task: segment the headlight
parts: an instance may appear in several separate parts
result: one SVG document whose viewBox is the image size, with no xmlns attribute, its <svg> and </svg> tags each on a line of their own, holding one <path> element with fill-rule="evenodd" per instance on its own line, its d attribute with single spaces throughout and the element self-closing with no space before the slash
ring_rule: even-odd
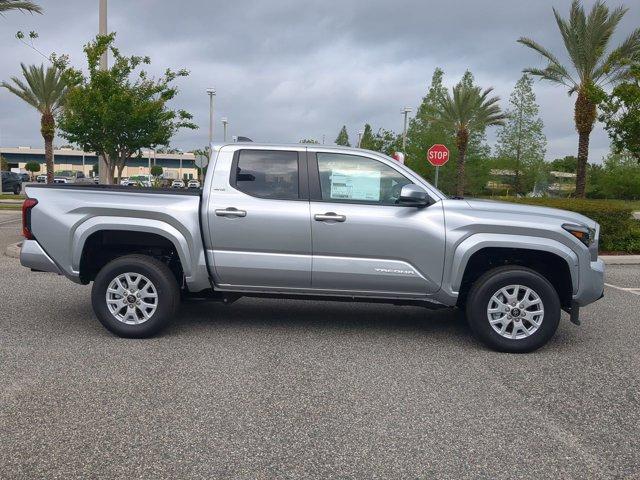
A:
<svg viewBox="0 0 640 480">
<path fill-rule="evenodd" d="M 563 228 L 583 243 L 587 247 L 591 246 L 595 238 L 595 229 L 589 228 L 581 225 L 569 224 L 563 224 L 562 227 Z"/>
</svg>

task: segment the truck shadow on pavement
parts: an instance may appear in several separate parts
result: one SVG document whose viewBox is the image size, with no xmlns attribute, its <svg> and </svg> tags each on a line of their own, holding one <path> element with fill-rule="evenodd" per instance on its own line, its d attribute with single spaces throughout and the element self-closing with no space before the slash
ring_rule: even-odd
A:
<svg viewBox="0 0 640 480">
<path fill-rule="evenodd" d="M 352 330 L 356 329 L 426 334 L 447 337 L 457 342 L 461 339 L 471 337 L 470 330 L 457 309 L 430 310 L 425 308 L 410 306 L 399 306 L 371 303 L 349 303 L 321 301 L 244 298 L 230 305 L 209 302 L 187 301 L 182 304 L 172 330 L 195 327 L 205 328 L 214 324 L 216 328 L 251 327 L 274 327 L 280 329 L 298 329 L 302 328 L 340 330 Z"/>
</svg>

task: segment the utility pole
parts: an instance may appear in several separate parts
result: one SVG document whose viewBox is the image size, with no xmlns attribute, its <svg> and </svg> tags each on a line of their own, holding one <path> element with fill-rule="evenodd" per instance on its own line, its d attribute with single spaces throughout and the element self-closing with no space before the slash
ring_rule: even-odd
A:
<svg viewBox="0 0 640 480">
<path fill-rule="evenodd" d="M 228 121 L 227 117 L 223 117 L 222 116 L 221 121 L 223 125 L 223 141 L 226 142 L 227 140 L 227 131 Z"/>
<path fill-rule="evenodd" d="M 406 148 L 407 123 L 408 115 L 412 110 L 410 107 L 405 107 L 401 110 L 401 114 L 405 115 L 404 116 L 404 122 L 402 140 L 402 145 L 403 153 L 405 152 Z"/>
<path fill-rule="evenodd" d="M 364 134 L 364 132 L 363 130 L 359 130 L 358 133 L 358 138 L 357 147 L 360 148 L 360 146 L 363 134 Z"/>
<path fill-rule="evenodd" d="M 209 149 L 209 153 L 211 149 L 211 145 L 213 141 L 214 123 L 214 98 L 216 94 L 215 88 L 208 88 L 207 91 L 210 99 L 209 112 L 210 119 L 209 126 L 209 143 L 208 141 Z"/>
<path fill-rule="evenodd" d="M 99 35 L 107 35 L 107 0 L 99 0 Z M 103 155 L 99 155 L 98 160 L 98 166 L 99 184 L 107 184 L 107 165 L 106 160 Z M 108 55 L 106 50 L 100 58 L 100 70 L 108 70 Z"/>
</svg>

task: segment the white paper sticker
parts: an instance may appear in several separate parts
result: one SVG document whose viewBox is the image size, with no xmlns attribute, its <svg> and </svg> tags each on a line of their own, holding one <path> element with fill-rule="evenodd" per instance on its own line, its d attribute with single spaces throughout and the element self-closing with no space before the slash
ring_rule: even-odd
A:
<svg viewBox="0 0 640 480">
<path fill-rule="evenodd" d="M 376 202 L 380 200 L 380 195 L 381 171 L 347 170 L 333 170 L 331 174 L 331 199 L 348 200 L 374 201 Z"/>
</svg>

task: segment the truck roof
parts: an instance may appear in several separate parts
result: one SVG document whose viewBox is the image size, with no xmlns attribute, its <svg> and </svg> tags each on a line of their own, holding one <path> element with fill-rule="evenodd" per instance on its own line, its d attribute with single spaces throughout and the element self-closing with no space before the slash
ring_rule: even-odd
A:
<svg viewBox="0 0 640 480">
<path fill-rule="evenodd" d="M 231 146 L 252 149 L 263 149 L 276 148 L 280 149 L 285 148 L 298 149 L 309 148 L 315 151 L 321 151 L 325 150 L 334 152 L 338 150 L 352 153 L 355 152 L 359 152 L 387 156 L 381 152 L 353 147 L 342 146 L 333 144 L 329 145 L 323 144 L 301 143 L 275 143 L 253 142 L 230 142 L 222 143 L 215 142 L 211 144 L 214 151 L 226 146 Z"/>
</svg>

